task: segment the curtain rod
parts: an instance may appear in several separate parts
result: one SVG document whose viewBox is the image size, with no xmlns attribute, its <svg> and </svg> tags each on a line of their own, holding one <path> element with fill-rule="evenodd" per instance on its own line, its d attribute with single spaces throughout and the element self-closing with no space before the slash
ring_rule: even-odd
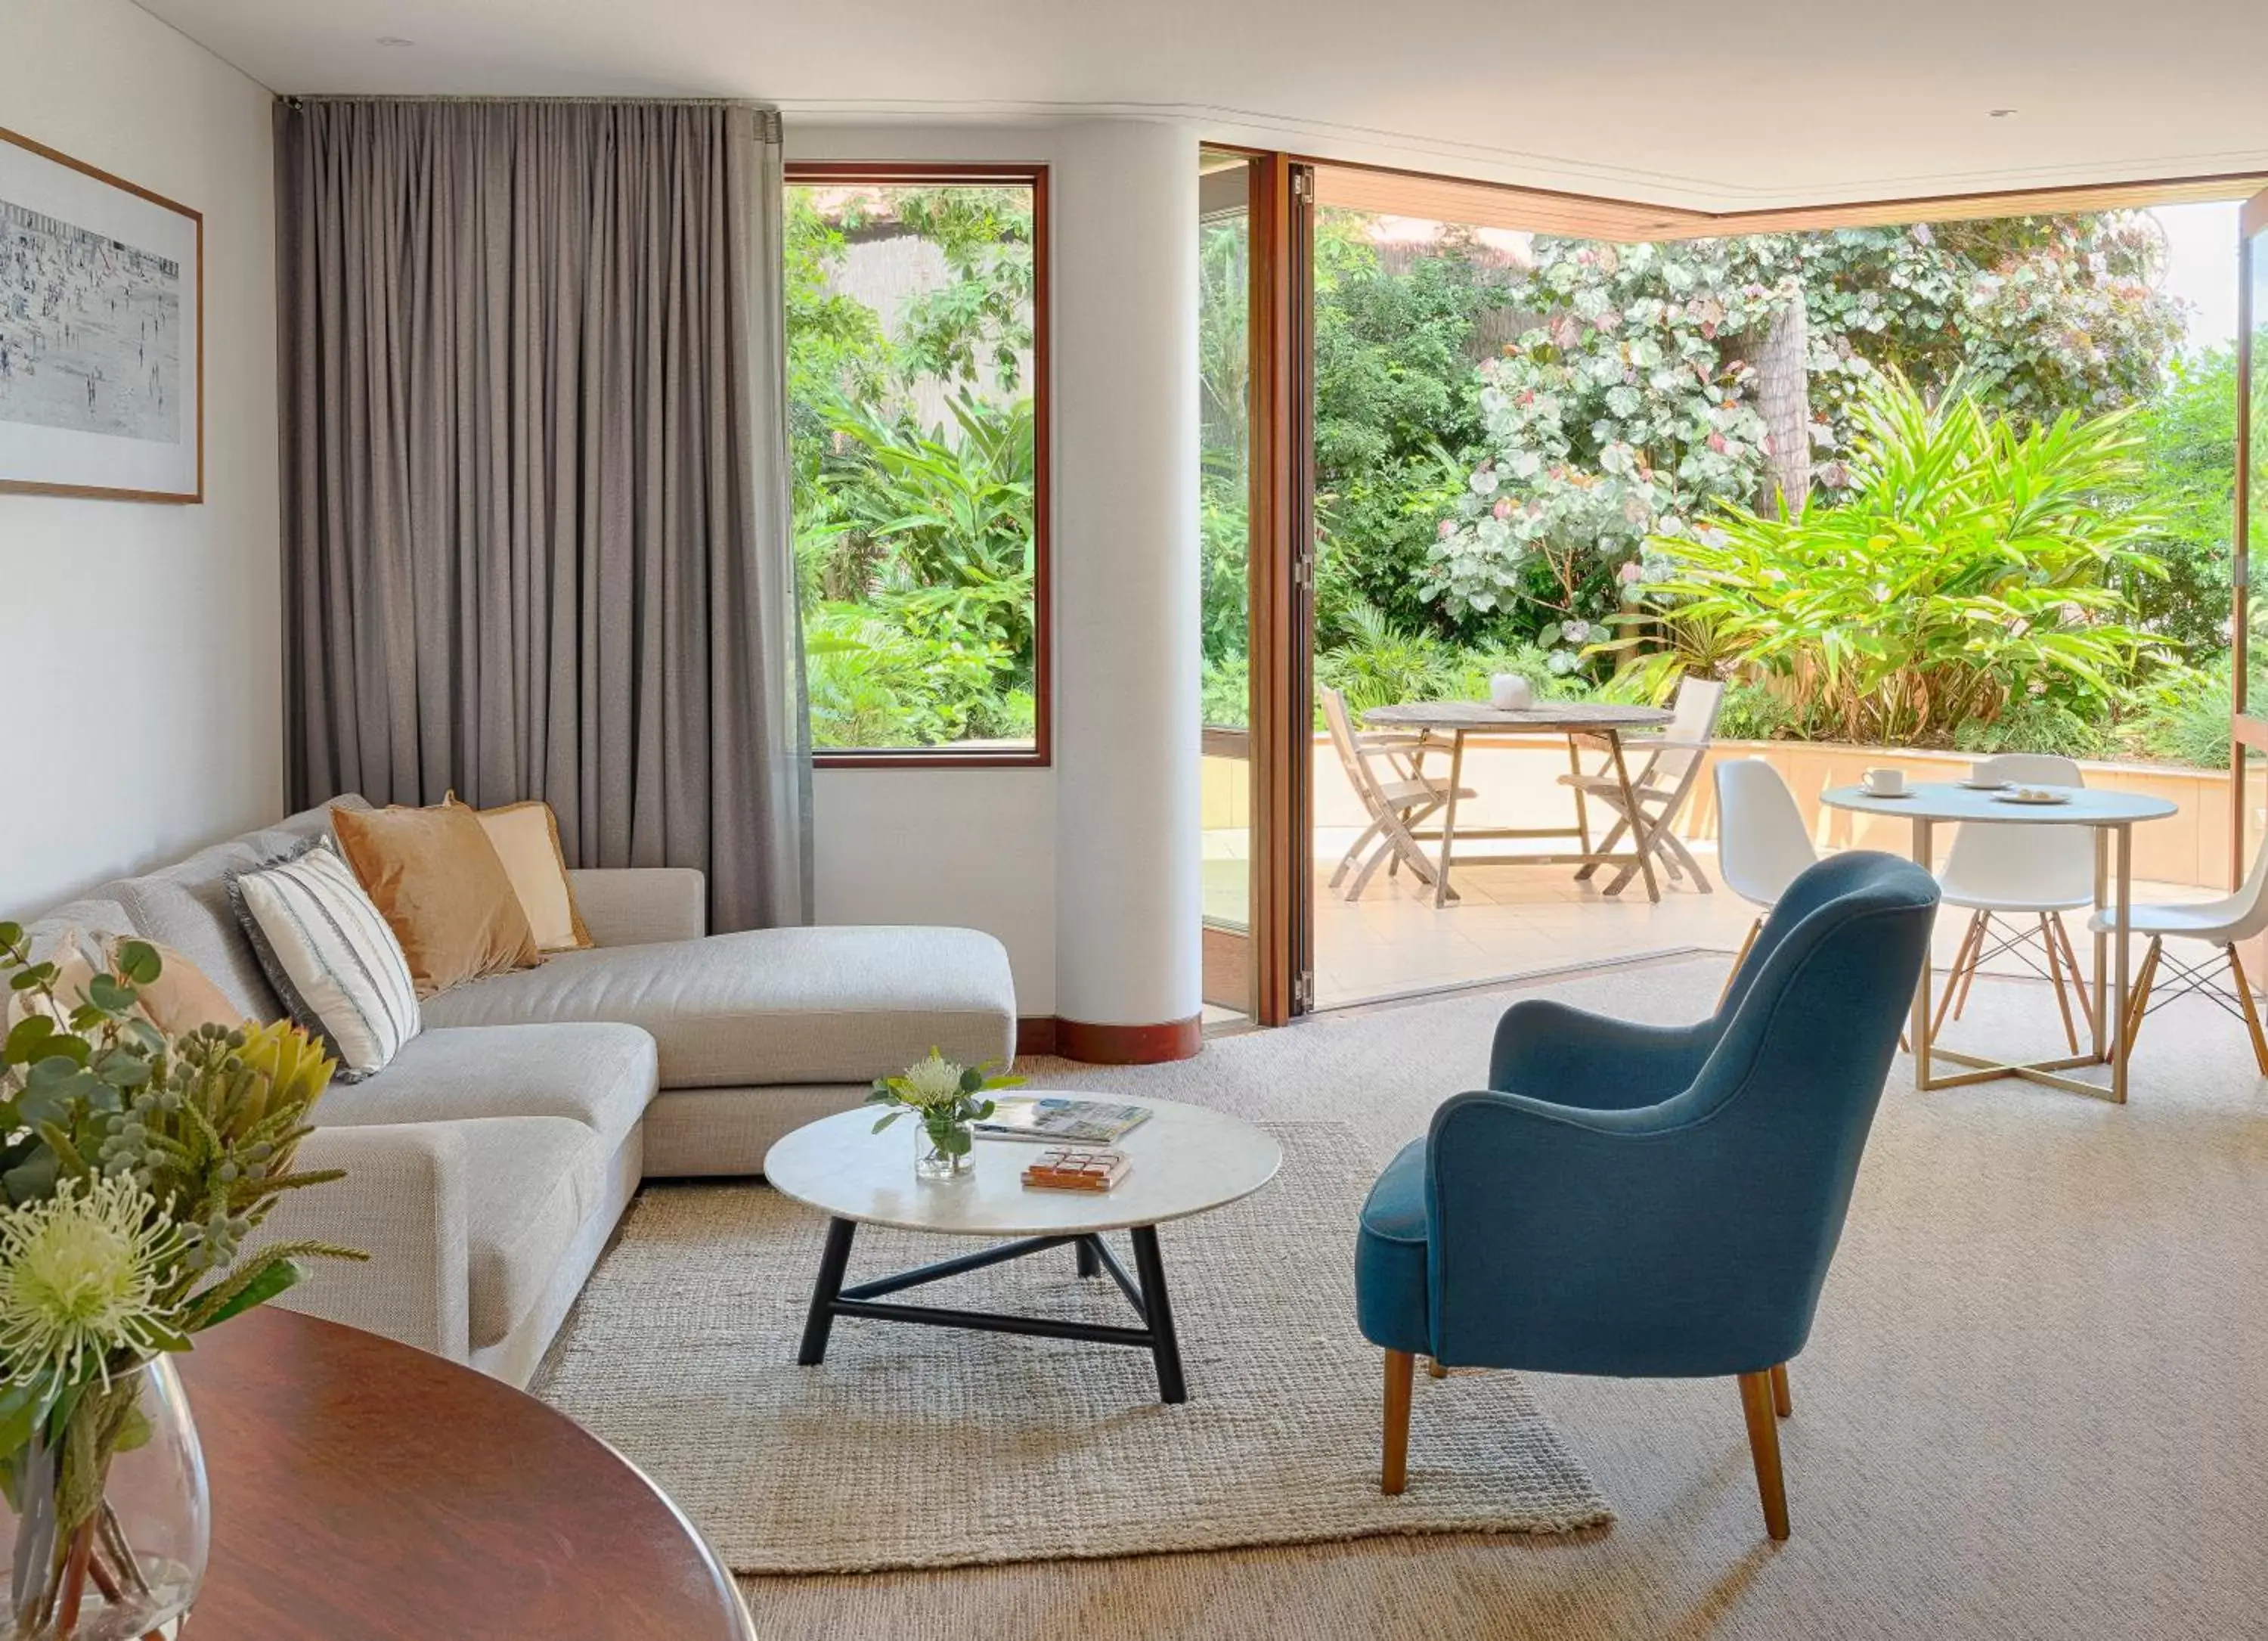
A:
<svg viewBox="0 0 2268 1641">
<path fill-rule="evenodd" d="M 456 104 L 474 105 L 541 104 L 556 105 L 745 107 L 755 113 L 778 113 L 777 106 L 753 99 L 711 97 L 659 97 L 431 95 L 357 93 L 279 93 L 276 100 L 295 110 L 317 102 L 344 103 Z"/>
<path fill-rule="evenodd" d="M 759 140 L 778 142 L 782 135 L 782 115 L 776 105 L 739 98 L 549 96 L 518 97 L 506 96 L 279 93 L 276 100 L 296 113 L 303 112 L 311 103 L 498 106 L 536 105 L 660 107 L 736 107 L 747 109 L 757 117 Z"/>
</svg>

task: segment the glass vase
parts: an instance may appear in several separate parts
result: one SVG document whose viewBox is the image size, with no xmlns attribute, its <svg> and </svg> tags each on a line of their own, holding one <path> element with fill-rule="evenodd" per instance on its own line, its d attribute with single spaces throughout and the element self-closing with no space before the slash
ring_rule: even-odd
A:
<svg viewBox="0 0 2268 1641">
<path fill-rule="evenodd" d="M 916 1175 L 922 1180 L 949 1181 L 965 1178 L 973 1172 L 973 1127 L 967 1120 L 935 1124 L 925 1119 L 916 1125 Z"/>
<path fill-rule="evenodd" d="M 0 1460 L 5 1498 L 0 1515 L 0 1578 L 4 1578 L 4 1641 L 119 1641 L 177 1635 L 204 1576 L 210 1534 L 209 1495 L 202 1453 L 183 1390 L 170 1359 L 161 1356 L 85 1390 L 62 1430 L 47 1427 Z"/>
</svg>

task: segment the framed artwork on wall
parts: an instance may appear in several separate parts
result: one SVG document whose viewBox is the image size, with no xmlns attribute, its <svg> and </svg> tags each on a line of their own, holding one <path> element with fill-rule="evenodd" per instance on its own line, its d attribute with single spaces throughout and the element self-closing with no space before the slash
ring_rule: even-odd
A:
<svg viewBox="0 0 2268 1641">
<path fill-rule="evenodd" d="M 202 501 L 202 220 L 200 213 L 0 128 L 0 491 L 187 504 Z"/>
</svg>

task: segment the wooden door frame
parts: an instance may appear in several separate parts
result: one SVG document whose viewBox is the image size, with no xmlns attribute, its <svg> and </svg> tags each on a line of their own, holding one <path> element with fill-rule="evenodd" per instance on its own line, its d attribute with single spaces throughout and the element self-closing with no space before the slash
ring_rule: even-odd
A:
<svg viewBox="0 0 2268 1641">
<path fill-rule="evenodd" d="M 1313 516 L 1313 169 L 1280 152 L 1250 156 L 1250 335 L 1253 351 L 1250 395 L 1249 598 L 1254 1019 L 1262 1025 L 1281 1025 L 1312 1008 L 1313 956 L 1311 807 L 1314 521 Z"/>
</svg>

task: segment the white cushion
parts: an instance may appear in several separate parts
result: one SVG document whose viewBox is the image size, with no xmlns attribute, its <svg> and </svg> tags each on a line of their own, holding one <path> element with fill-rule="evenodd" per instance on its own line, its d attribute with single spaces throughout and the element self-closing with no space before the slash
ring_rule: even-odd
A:
<svg viewBox="0 0 2268 1641">
<path fill-rule="evenodd" d="M 231 878 L 230 898 L 280 1000 L 294 1021 L 321 1038 L 339 1063 L 338 1081 L 353 1083 L 380 1070 L 421 1027 L 420 1010 L 409 965 L 394 933 L 342 859 L 323 840 L 289 860 Z"/>
</svg>

